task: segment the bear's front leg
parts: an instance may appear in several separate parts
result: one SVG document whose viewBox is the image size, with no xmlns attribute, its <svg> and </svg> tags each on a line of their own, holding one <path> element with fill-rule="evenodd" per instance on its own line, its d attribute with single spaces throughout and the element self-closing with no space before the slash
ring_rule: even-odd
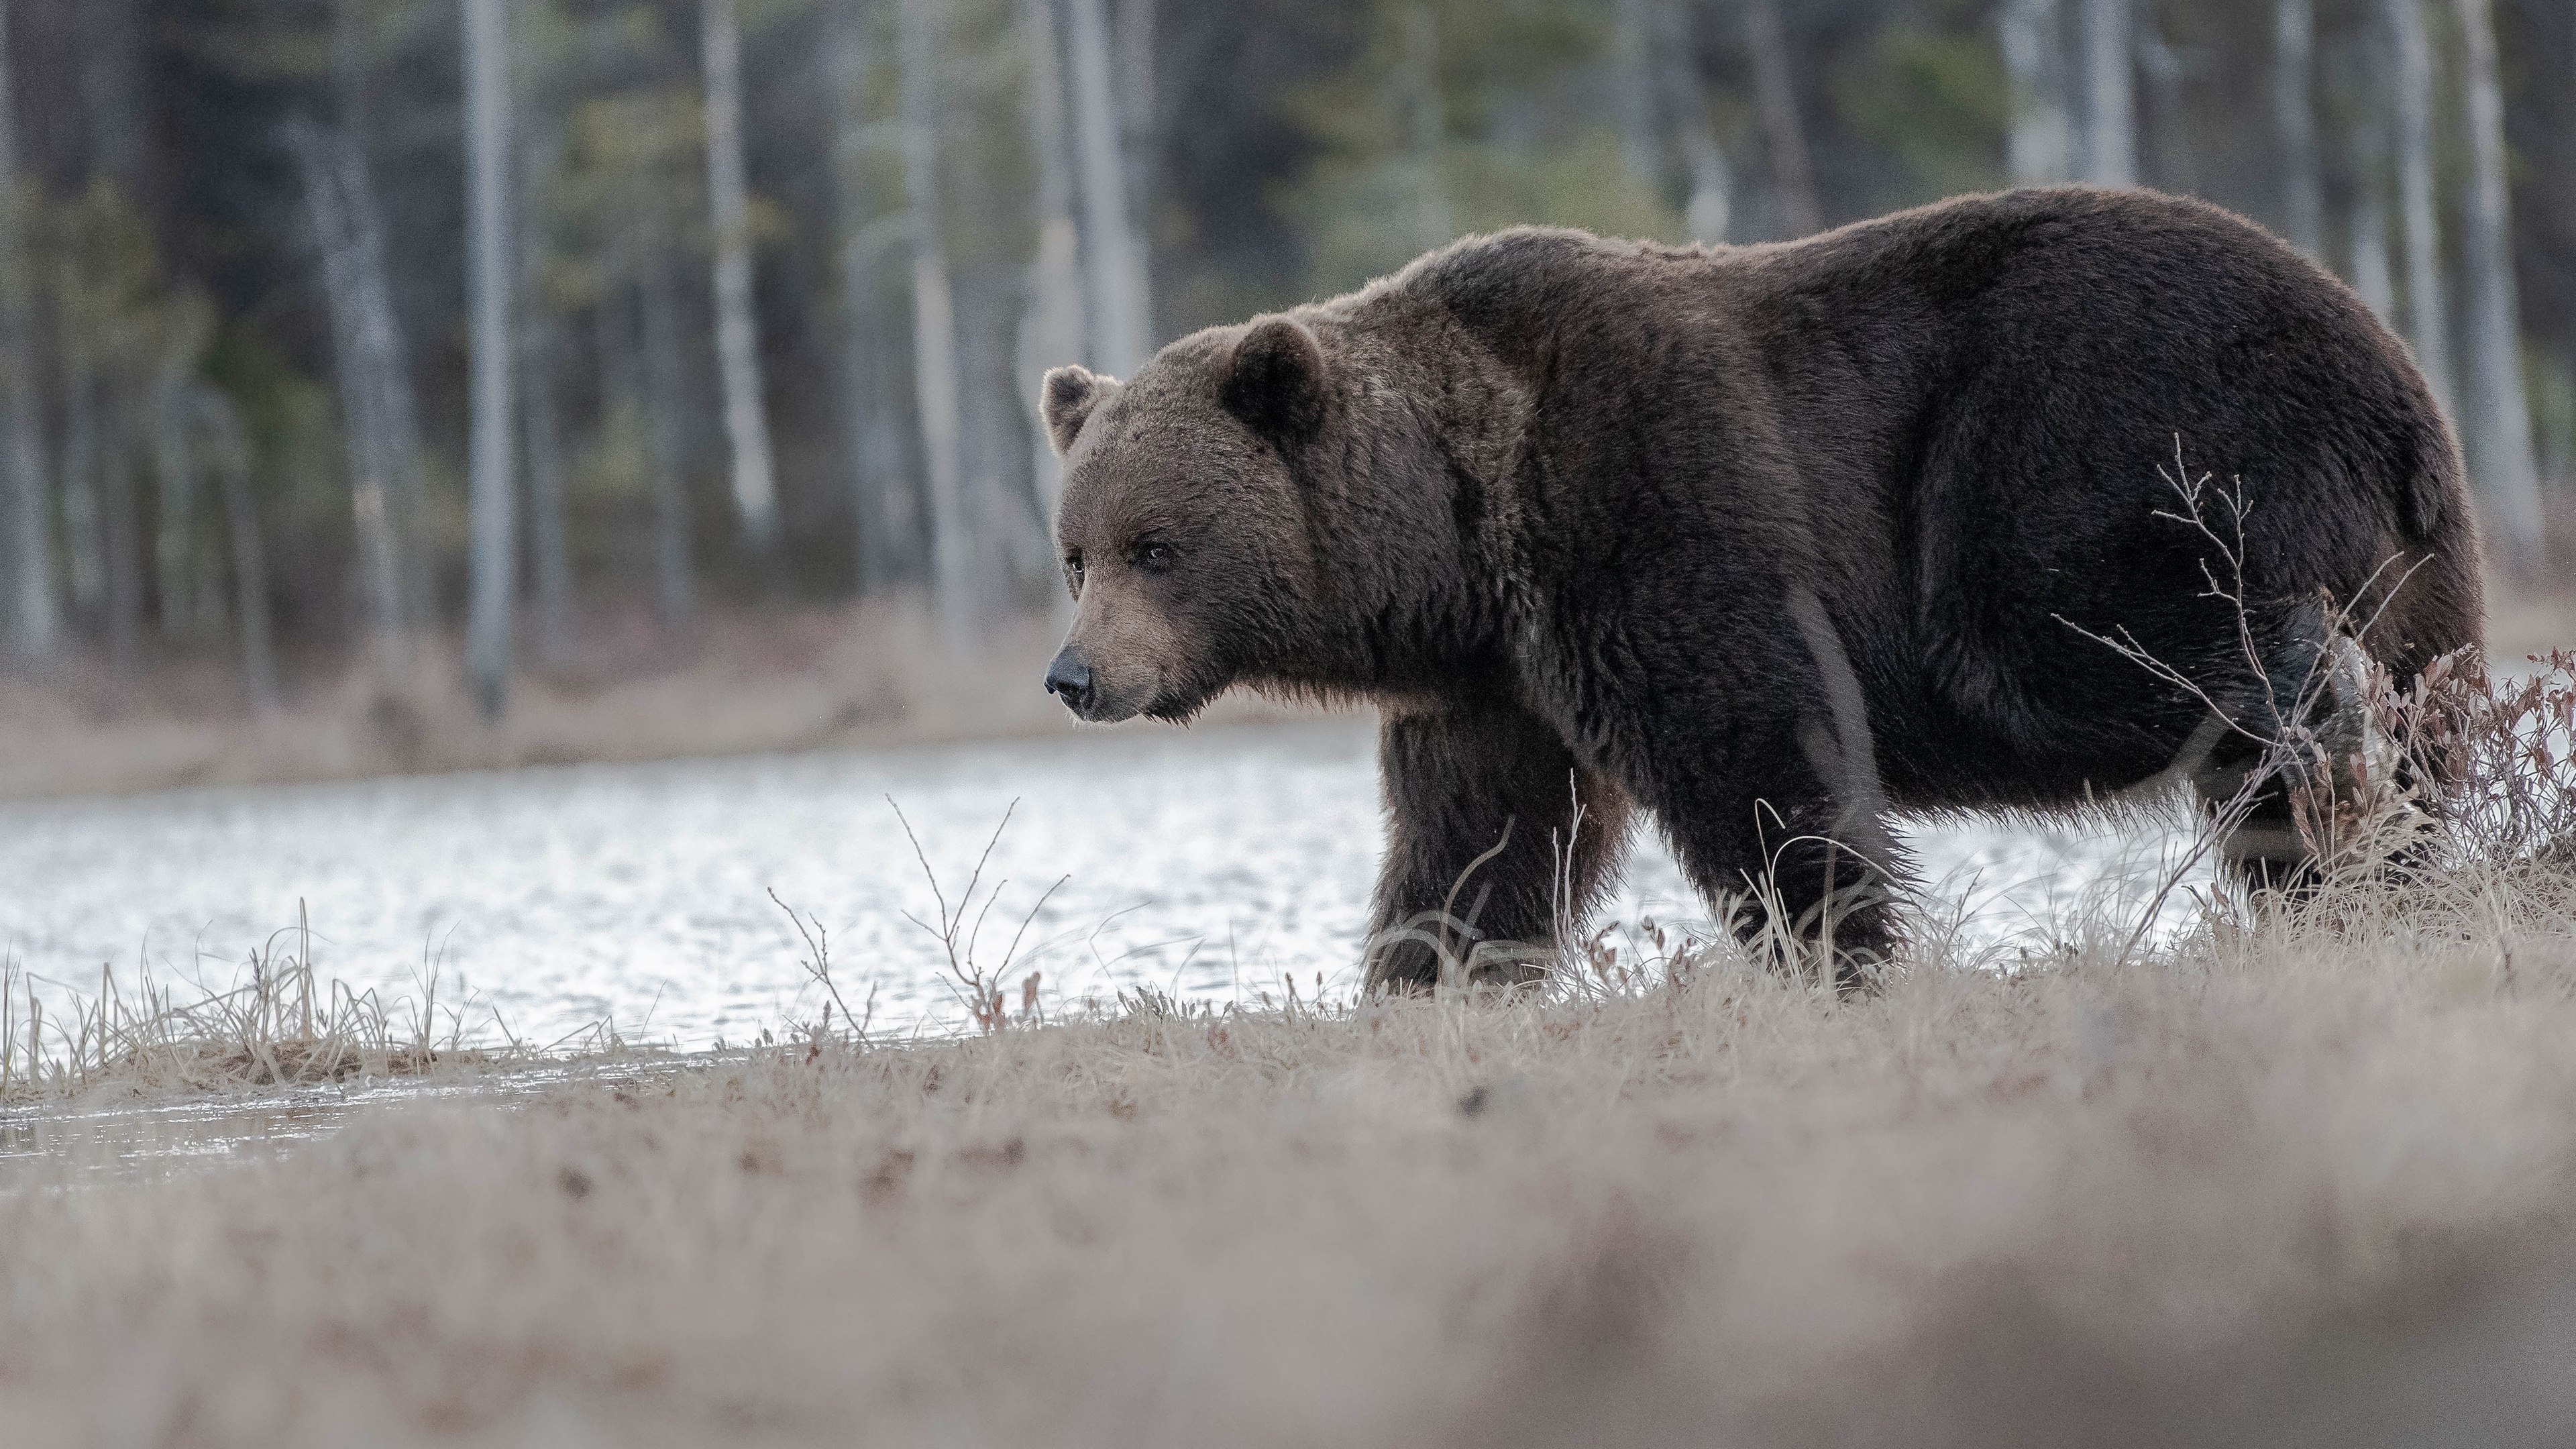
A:
<svg viewBox="0 0 2576 1449">
<path fill-rule="evenodd" d="M 1624 851 L 1630 812 L 1626 796 L 1606 777 L 1581 766 L 1553 728 L 1518 706 L 1501 701 L 1444 701 L 1387 708 L 1381 728 L 1381 776 L 1391 824 L 1366 954 L 1367 987 L 1418 988 L 1445 982 L 1536 980 L 1552 957 L 1561 912 L 1577 925 L 1605 887 Z"/>
</svg>

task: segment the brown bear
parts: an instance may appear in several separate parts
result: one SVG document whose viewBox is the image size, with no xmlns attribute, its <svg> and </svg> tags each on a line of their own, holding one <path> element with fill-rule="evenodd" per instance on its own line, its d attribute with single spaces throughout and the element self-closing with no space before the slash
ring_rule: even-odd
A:
<svg viewBox="0 0 2576 1449">
<path fill-rule="evenodd" d="M 2482 634 L 2479 547 L 2453 438 L 2404 348 L 2342 284 L 2254 225 L 2210 205 L 2146 192 L 2061 188 L 1962 198 L 1784 244 L 1688 248 L 1529 228 L 1458 241 L 1353 294 L 1175 341 L 1124 383 L 1068 367 L 1046 377 L 1042 412 L 1067 472 L 1058 532 L 1077 619 L 1045 682 L 1082 719 L 1186 719 L 1230 686 L 1378 706 L 1390 837 L 1375 901 L 1371 985 L 1431 981 L 1450 968 L 1524 976 L 1612 878 L 1637 811 L 1652 817 L 1698 891 L 1734 903 L 1736 925 L 1827 937 L 1846 978 L 1892 950 L 1904 861 L 1886 826 L 1897 812 L 2078 809 L 2160 778 L 2234 779 L 2346 626 L 2399 680 Z M 2299 849 L 2278 802 L 2259 861 Z"/>
</svg>

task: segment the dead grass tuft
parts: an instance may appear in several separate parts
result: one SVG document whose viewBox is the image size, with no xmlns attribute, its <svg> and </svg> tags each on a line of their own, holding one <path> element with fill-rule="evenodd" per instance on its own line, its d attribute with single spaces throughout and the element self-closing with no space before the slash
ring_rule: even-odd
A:
<svg viewBox="0 0 2576 1449">
<path fill-rule="evenodd" d="M 514 1034 L 498 1010 L 469 998 L 441 1001 L 442 979 L 434 962 L 423 962 L 417 996 L 390 1001 L 374 989 L 359 990 L 315 970 L 309 922 L 272 936 L 222 987 L 166 984 L 145 964 L 121 980 L 112 965 L 102 966 L 97 992 L 54 993 L 55 1009 L 13 962 L 0 961 L 0 1107 L 38 1103 L 95 1102 L 104 1098 L 288 1088 L 364 1078 L 387 1079 L 625 1055 L 629 1047 L 608 1023 L 595 1024 L 553 1042 L 532 1042 Z"/>
</svg>

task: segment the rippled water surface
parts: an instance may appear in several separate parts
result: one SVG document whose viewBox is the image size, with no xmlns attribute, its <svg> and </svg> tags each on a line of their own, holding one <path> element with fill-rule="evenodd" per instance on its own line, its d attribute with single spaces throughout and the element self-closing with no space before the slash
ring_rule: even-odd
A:
<svg viewBox="0 0 2576 1449">
<path fill-rule="evenodd" d="M 894 813 L 900 804 L 954 906 L 987 840 L 1017 801 L 982 878 L 1003 888 L 982 923 L 979 957 L 997 962 L 1027 918 L 1010 985 L 1037 969 L 1050 1004 L 1144 985 L 1186 997 L 1230 999 L 1277 988 L 1282 973 L 1348 991 L 1381 839 L 1371 729 L 1360 720 L 1282 726 L 1088 732 L 1043 740 L 647 765 L 588 766 L 315 786 L 0 805 L 0 949 L 56 990 L 96 991 L 102 963 L 220 987 L 250 952 L 309 910 L 321 972 L 415 1002 L 434 968 L 441 998 L 538 1040 L 608 1018 L 627 1036 L 697 1047 L 813 1016 L 822 1003 L 798 963 L 804 949 L 769 892 L 823 922 L 843 990 L 854 1002 L 875 983 L 878 1027 L 947 1029 L 963 1015 L 938 942 L 903 916 L 934 920 L 939 907 Z M 2069 898 L 2160 839 L 2134 826 L 2077 832 L 1990 827 L 1911 832 L 1928 877 L 1977 884 L 1972 928 L 1989 941 L 2024 931 L 2050 898 Z M 1698 917 L 1666 855 L 1643 839 L 1616 914 Z"/>
</svg>

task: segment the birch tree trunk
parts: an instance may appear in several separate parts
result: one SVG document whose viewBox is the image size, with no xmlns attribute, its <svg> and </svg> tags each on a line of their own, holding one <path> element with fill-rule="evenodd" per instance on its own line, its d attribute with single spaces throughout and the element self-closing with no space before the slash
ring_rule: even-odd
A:
<svg viewBox="0 0 2576 1449">
<path fill-rule="evenodd" d="M 64 447 L 61 482 L 64 537 L 70 598 L 84 625 L 95 625 L 106 608 L 106 560 L 102 534 L 99 475 L 100 451 L 97 388 L 88 345 L 77 322 L 67 316 L 61 328 L 60 353 Z"/>
<path fill-rule="evenodd" d="M 2464 201 L 2469 298 L 2466 422 L 2468 463 L 2483 487 L 2486 521 L 2501 542 L 2506 567 L 2527 578 L 2536 576 L 2543 559 L 2543 515 L 2534 462 L 2528 400 L 2523 381 L 2502 111 L 2490 0 L 2454 0 L 2462 35 L 2472 165 Z"/>
<path fill-rule="evenodd" d="M 18 164 L 14 116 L 15 76 L 9 43 L 10 5 L 0 0 L 0 430 L 0 488 L 5 488 L 5 512 L 0 512 L 0 543 L 5 543 L 7 656 L 36 663 L 53 656 L 61 625 L 53 568 L 43 416 L 32 353 L 34 337 L 30 307 L 33 284 L 25 232 L 24 198 Z"/>
<path fill-rule="evenodd" d="M 556 388 L 559 343 L 557 322 L 533 299 L 526 310 L 520 335 L 518 365 L 528 477 L 527 513 L 535 647 L 539 660 L 560 667 L 571 660 L 571 578 L 565 492 L 562 423 Z"/>
<path fill-rule="evenodd" d="M 1156 55 L 1156 32 L 1161 0 L 1116 0 L 1114 27 L 1115 56 L 1111 72 L 1119 105 L 1121 149 L 1132 252 L 1135 325 L 1142 356 L 1151 356 L 1155 338 L 1152 271 L 1152 220 L 1157 166 L 1161 151 Z"/>
<path fill-rule="evenodd" d="M 379 434 L 387 538 L 402 581 L 392 620 L 398 649 L 387 661 L 398 668 L 413 636 L 434 622 L 437 614 L 427 531 L 427 483 L 415 394 L 385 257 L 383 214 L 356 136 L 340 137 L 341 182 L 352 224 L 349 258 L 355 273 L 363 380 L 374 398 L 372 412 Z"/>
<path fill-rule="evenodd" d="M 935 0 L 899 0 L 900 140 L 911 241 L 916 403 L 927 471 L 933 604 L 939 628 L 952 643 L 966 641 L 976 621 L 972 571 L 975 552 L 965 513 L 962 482 L 960 376 L 954 297 L 940 234 L 937 183 L 937 48 Z M 1114 147 L 1106 156 L 1111 187 L 1117 186 Z M 1105 122 L 1106 96 L 1100 98 Z"/>
<path fill-rule="evenodd" d="M 532 301 L 521 316 L 515 345 L 522 436 L 527 462 L 526 520 L 533 648 L 539 661 L 558 667 L 570 661 L 571 584 L 564 476 L 564 445 L 555 376 L 559 357 L 558 325 Z"/>
<path fill-rule="evenodd" d="M 2282 217 L 2290 226 L 2290 244 L 2315 261 L 2326 256 L 2326 194 L 2316 169 L 2316 12 L 2314 0 L 2276 0 L 2272 8 L 2272 127 L 2280 136 L 2280 187 L 2282 191 Z"/>
<path fill-rule="evenodd" d="M 2008 171 L 2015 186 L 2047 185 L 2067 180 L 2072 173 L 2073 128 L 2067 100 L 2063 15 L 2057 0 L 2006 0 L 1997 10 L 1998 39 L 2012 87 L 2013 117 L 2008 139 Z"/>
<path fill-rule="evenodd" d="M 2351 136 L 2355 191 L 2348 223 L 2349 277 L 2356 292 L 2386 326 L 2399 327 L 2389 249 L 2389 108 L 2387 104 L 2389 65 L 2383 27 L 2373 24 L 2353 38 L 2343 56 L 2345 76 L 2358 117 Z"/>
<path fill-rule="evenodd" d="M 919 535 L 912 481 L 902 474 L 903 438 L 898 410 L 889 406 L 880 274 L 885 247 L 904 240 L 903 217 L 888 214 L 867 176 L 879 129 L 866 121 L 870 9 L 845 1 L 832 6 L 829 44 L 837 98 L 832 151 L 840 316 L 840 378 L 853 509 L 854 591 L 863 598 L 885 591 L 900 574 Z"/>
<path fill-rule="evenodd" d="M 1611 56 L 1612 113 L 1616 123 L 1622 166 L 1632 184 L 1660 196 L 1663 190 L 1662 137 L 1658 134 L 1654 53 L 1658 0 L 1617 0 L 1613 17 Z"/>
<path fill-rule="evenodd" d="M 1133 226 L 1116 104 L 1113 97 L 1109 43 L 1100 0 L 1069 0 L 1069 64 L 1090 290 L 1088 315 L 1095 366 L 1117 377 L 1130 377 L 1149 355 L 1144 272 Z"/>
<path fill-rule="evenodd" d="M 1823 229 L 1823 213 L 1796 93 L 1793 60 L 1777 0 L 1750 0 L 1744 11 L 1748 46 L 1753 61 L 1757 102 L 1772 155 L 1772 169 L 1783 221 L 1792 235 L 1803 236 Z"/>
<path fill-rule="evenodd" d="M 2186 126 L 2178 120 L 2160 127 L 2147 124 L 2150 116 L 2181 118 L 2188 108 L 2186 84 L 2192 65 L 2165 38 L 2152 3 L 2142 14 L 2132 9 L 2132 76 L 2146 88 L 2146 99 L 2142 104 L 2132 88 L 2133 144 L 2138 155 L 2138 185 L 2153 185 L 2178 194 L 2196 194 L 2200 188 L 2197 172 L 2199 157 Z"/>
<path fill-rule="evenodd" d="M 389 679 L 407 674 L 415 571 L 405 557 L 409 537 L 405 524 L 418 476 L 418 433 L 384 271 L 382 241 L 353 140 L 298 122 L 286 130 L 303 181 L 307 209 L 321 256 L 351 473 L 352 503 L 361 549 L 370 627 Z"/>
<path fill-rule="evenodd" d="M 558 174 L 562 121 L 535 75 L 536 44 L 521 39 L 516 84 L 525 101 L 517 188 L 519 239 L 516 275 L 518 299 L 517 362 L 528 478 L 527 514 L 535 652 L 543 663 L 559 667 L 570 660 L 571 581 L 565 495 L 562 426 L 557 394 L 560 328 L 544 284 L 550 256 L 548 189 Z M 524 3 L 519 19 L 529 19 Z"/>
<path fill-rule="evenodd" d="M 1042 570 L 1052 576 L 1052 517 L 1040 518 L 1037 482 L 1024 471 L 1033 459 L 1032 409 L 1020 398 L 1015 375 L 1026 302 L 1026 276 L 1016 269 L 968 273 L 959 278 L 956 292 L 961 388 L 961 475 L 965 482 L 964 512 L 973 551 L 970 576 L 978 625 L 1011 599 L 1011 581 L 1034 582 Z"/>
<path fill-rule="evenodd" d="M 2399 325 L 2388 239 L 2388 210 L 2385 180 L 2370 174 L 2359 182 L 2350 221 L 2350 254 L 2351 280 L 2357 294 L 2371 310 L 2392 328 Z"/>
<path fill-rule="evenodd" d="M 105 632 L 112 661 L 121 668 L 131 656 L 136 621 L 132 617 L 131 562 L 119 558 L 120 546 L 132 543 L 113 409 L 113 377 L 100 348 L 106 322 L 75 257 L 58 255 L 55 264 L 64 424 L 63 523 L 70 556 L 70 580 L 74 605 L 84 622 Z"/>
<path fill-rule="evenodd" d="M 172 306 L 152 402 L 155 473 L 159 489 L 154 554 L 159 625 L 165 639 L 186 639 L 199 630 L 193 572 L 196 526 L 196 468 L 191 443 L 194 377 L 211 325 L 208 305 L 190 295 Z"/>
<path fill-rule="evenodd" d="M 1404 46 L 1396 77 L 1396 106 L 1407 141 L 1407 159 L 1415 205 L 1416 250 L 1444 245 L 1455 235 L 1442 163 L 1447 123 L 1440 82 L 1440 46 L 1436 16 L 1430 6 L 1417 0 L 1404 10 Z"/>
<path fill-rule="evenodd" d="M 1051 529 L 1059 497 L 1060 470 L 1037 410 L 1045 370 L 1084 358 L 1085 327 L 1078 228 L 1073 215 L 1075 189 L 1067 143 L 1068 130 L 1062 83 L 1062 52 L 1053 24 L 1051 0 L 1020 0 L 1021 37 L 1028 67 L 1026 102 L 1032 151 L 1038 162 L 1037 205 L 1039 232 L 1029 279 L 1030 304 L 1020 325 L 1017 365 L 1018 398 L 1028 416 L 1038 500 Z"/>
<path fill-rule="evenodd" d="M 268 595 L 267 564 L 250 482 L 250 458 L 237 413 L 222 394 L 203 386 L 192 391 L 191 406 L 198 432 L 206 439 L 208 458 L 224 512 L 233 572 L 244 690 L 254 707 L 265 713 L 275 707 L 279 696 Z"/>
<path fill-rule="evenodd" d="M 2394 56 L 2393 93 L 2396 124 L 2396 171 L 2405 250 L 2410 338 L 2419 367 L 2444 413 L 2456 415 L 2433 175 L 2432 104 L 2433 78 L 2429 41 L 2418 0 L 2383 0 L 2382 8 Z"/>
<path fill-rule="evenodd" d="M 131 672 L 138 665 L 144 613 L 142 547 L 133 451 L 125 443 L 126 430 L 118 426 L 123 408 L 112 409 L 99 433 L 96 479 L 100 546 L 106 595 L 106 635 L 110 665 L 120 673 Z"/>
<path fill-rule="evenodd" d="M 743 132 L 738 28 L 734 0 L 701 0 L 707 158 L 714 241 L 714 287 L 717 315 L 717 342 L 734 501 L 748 538 L 765 551 L 775 539 L 775 483 L 761 372 L 752 275 L 752 244 Z"/>
<path fill-rule="evenodd" d="M 513 610 L 517 568 L 512 365 L 516 339 L 512 321 L 514 295 L 510 260 L 511 130 L 510 20 L 506 0 L 464 0 L 463 38 L 466 97 L 468 280 L 471 332 L 469 672 L 484 718 L 497 719 L 504 709 L 512 656 Z"/>
<path fill-rule="evenodd" d="M 2323 205 L 2313 103 L 2314 43 L 2314 0 L 2275 0 L 2274 109 L 2282 175 L 2285 220 L 2290 242 L 2313 261 L 2323 258 Z"/>
<path fill-rule="evenodd" d="M 1688 188 L 1684 219 L 1693 240 L 1713 246 L 1726 243 L 1730 231 L 1733 182 L 1728 160 L 1718 140 L 1698 62 L 1695 7 L 1670 3 L 1659 6 L 1652 42 L 1661 59 L 1658 67 L 1674 148 L 1686 167 Z"/>
<path fill-rule="evenodd" d="M 2096 185 L 2131 188 L 2139 183 L 2133 53 L 2134 21 L 2130 0 L 2082 0 L 2081 29 L 2085 84 L 2084 177 Z"/>
<path fill-rule="evenodd" d="M 673 273 L 678 261 L 667 250 L 656 248 L 646 257 L 637 293 L 642 380 L 640 416 L 654 516 L 654 565 L 656 613 L 666 632 L 674 641 L 685 640 L 693 626 L 694 592 L 691 559 L 691 522 L 682 472 L 680 424 L 683 386 L 677 288 Z"/>
<path fill-rule="evenodd" d="M 331 302 L 335 315 L 345 304 L 352 318 L 354 355 L 380 467 L 374 478 L 398 587 L 393 595 L 394 613 L 382 646 L 388 677 L 400 680 L 409 672 L 409 643 L 437 615 L 435 577 L 428 535 L 427 476 L 407 347 L 395 305 L 386 256 L 384 211 L 372 178 L 365 147 L 373 86 L 368 34 L 375 15 L 367 0 L 335 0 L 331 59 L 339 126 L 323 134 L 323 154 L 338 194 L 338 213 L 344 220 L 342 287 Z"/>
<path fill-rule="evenodd" d="M 60 7 L 76 18 L 78 82 L 83 107 L 90 174 L 109 180 L 121 198 L 139 210 L 148 208 L 151 198 L 151 140 L 142 62 L 145 23 L 138 0 L 78 0 L 77 4 Z"/>
</svg>

